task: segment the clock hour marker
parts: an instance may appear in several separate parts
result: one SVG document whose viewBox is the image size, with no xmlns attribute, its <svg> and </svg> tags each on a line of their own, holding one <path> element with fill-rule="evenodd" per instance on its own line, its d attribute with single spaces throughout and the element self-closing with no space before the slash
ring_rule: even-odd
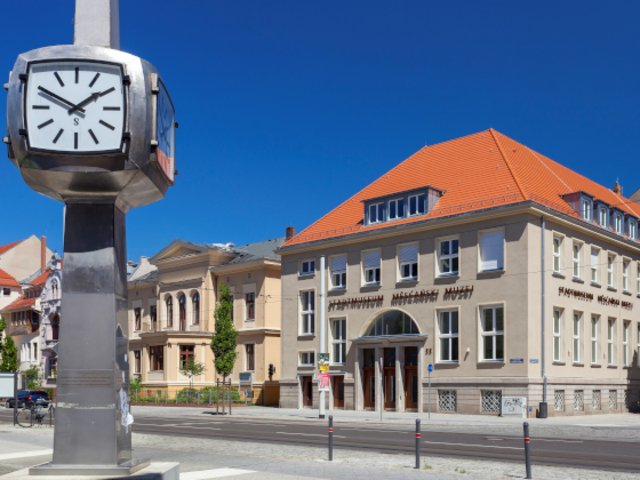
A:
<svg viewBox="0 0 640 480">
<path fill-rule="evenodd" d="M 47 105 L 34 105 L 31 107 L 35 110 L 47 110 L 51 108 Z"/>
<path fill-rule="evenodd" d="M 50 119 L 37 126 L 38 129 L 41 129 L 49 125 L 55 121 L 52 119 Z"/>
<path fill-rule="evenodd" d="M 115 127 L 112 125 L 108 123 L 103 120 L 99 120 L 99 123 L 108 128 L 111 130 L 115 130 Z"/>
<path fill-rule="evenodd" d="M 97 138 L 92 129 L 89 129 L 88 132 L 92 138 L 94 140 L 95 144 L 99 144 L 99 142 Z"/>
<path fill-rule="evenodd" d="M 106 106 L 102 108 L 104 109 L 102 110 L 107 111 L 120 111 L 121 109 L 120 107 L 116 106 L 112 107 Z"/>
<path fill-rule="evenodd" d="M 111 88 L 101 93 L 100 96 L 104 96 L 114 91 L 115 91 L 115 87 L 111 87 Z"/>
<path fill-rule="evenodd" d="M 57 144 L 57 142 L 61 136 L 64 130 L 64 129 L 61 128 L 56 135 L 53 140 L 54 145 L 56 142 Z"/>
<path fill-rule="evenodd" d="M 76 84 L 79 83 L 79 67 L 75 67 L 75 82 Z"/>
<path fill-rule="evenodd" d="M 54 72 L 54 75 L 59 83 L 61 87 L 64 87 L 65 85 L 58 72 Z"/>
<path fill-rule="evenodd" d="M 74 132 L 74 149 L 78 150 L 78 132 Z"/>
<path fill-rule="evenodd" d="M 93 87 L 93 86 L 96 82 L 100 76 L 100 73 L 96 73 L 95 75 L 89 84 L 89 87 Z"/>
</svg>

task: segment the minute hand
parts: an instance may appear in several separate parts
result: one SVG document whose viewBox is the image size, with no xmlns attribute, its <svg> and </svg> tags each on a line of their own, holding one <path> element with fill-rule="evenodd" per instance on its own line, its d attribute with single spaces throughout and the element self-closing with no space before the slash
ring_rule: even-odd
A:
<svg viewBox="0 0 640 480">
<path fill-rule="evenodd" d="M 83 112 L 85 111 L 81 108 L 86 105 L 111 92 L 116 88 L 112 87 L 102 92 L 95 92 L 79 103 L 71 107 L 68 111 L 69 115 L 70 114 L 77 110 Z"/>
<path fill-rule="evenodd" d="M 38 89 L 47 95 L 63 103 L 71 106 L 78 109 L 78 111 L 84 113 L 84 109 L 80 108 L 78 108 L 75 104 L 64 98 L 45 88 L 41 86 L 38 86 Z"/>
</svg>

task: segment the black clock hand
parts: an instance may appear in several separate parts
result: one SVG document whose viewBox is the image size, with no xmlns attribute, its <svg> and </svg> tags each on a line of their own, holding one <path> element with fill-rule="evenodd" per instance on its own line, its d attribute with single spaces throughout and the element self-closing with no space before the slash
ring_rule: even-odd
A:
<svg viewBox="0 0 640 480">
<path fill-rule="evenodd" d="M 115 90 L 116 88 L 112 87 L 102 92 L 95 92 L 82 101 L 76 105 L 73 105 L 68 111 L 69 115 L 70 114 L 77 110 L 83 112 L 82 107 L 83 107 L 91 102 L 96 100 L 101 97 Z"/>
<path fill-rule="evenodd" d="M 47 95 L 61 102 L 76 108 L 76 105 L 68 100 L 41 86 L 38 86 L 38 89 Z M 78 108 L 79 111 L 83 113 L 85 112 L 83 108 Z"/>
</svg>

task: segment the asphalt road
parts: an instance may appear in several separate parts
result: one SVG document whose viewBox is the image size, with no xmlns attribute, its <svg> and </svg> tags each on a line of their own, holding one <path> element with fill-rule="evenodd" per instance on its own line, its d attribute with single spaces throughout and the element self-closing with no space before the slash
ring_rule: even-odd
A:
<svg viewBox="0 0 640 480">
<path fill-rule="evenodd" d="M 327 445 L 327 423 L 293 420 L 248 418 L 203 414 L 189 417 L 148 415 L 137 413 L 134 428 L 135 432 L 172 436 L 254 441 L 274 444 L 309 445 L 320 446 Z M 586 438 L 532 438 L 531 445 L 532 461 L 534 465 L 548 465 L 630 472 L 640 471 L 637 443 L 632 442 L 593 440 Z M 424 460 L 430 456 L 459 457 L 524 463 L 523 437 L 501 435 L 435 431 L 431 429 L 423 429 L 421 452 Z M 355 423 L 334 425 L 334 448 L 336 457 L 346 450 L 363 450 L 414 455 L 415 450 L 415 431 L 395 425 L 366 425 Z M 0 422 L 10 422 L 12 410 L 0 409 Z"/>
</svg>

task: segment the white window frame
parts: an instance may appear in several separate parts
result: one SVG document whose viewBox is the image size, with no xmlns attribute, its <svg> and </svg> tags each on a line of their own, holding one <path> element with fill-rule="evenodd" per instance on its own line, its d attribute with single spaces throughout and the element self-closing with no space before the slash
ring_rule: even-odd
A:
<svg viewBox="0 0 640 480">
<path fill-rule="evenodd" d="M 573 278 L 578 279 L 582 279 L 582 255 L 583 243 L 578 241 L 574 240 L 572 244 L 572 274 Z"/>
<path fill-rule="evenodd" d="M 615 266 L 616 254 L 607 253 L 607 287 L 611 288 L 615 288 Z"/>
<path fill-rule="evenodd" d="M 346 364 L 346 320 L 345 316 L 340 318 L 332 318 L 330 322 L 332 339 L 331 363 L 335 365 L 342 365 Z M 339 355 L 335 353 L 339 351 Z"/>
<path fill-rule="evenodd" d="M 459 237 L 455 237 L 451 237 L 439 239 L 436 243 L 436 272 L 438 277 L 443 277 L 460 276 L 460 248 Z M 449 245 L 449 254 L 441 254 L 441 245 L 446 243 Z M 442 264 L 445 260 L 449 260 L 449 267 L 448 271 L 443 271 Z M 453 266 L 454 260 L 457 260 L 458 266 L 457 270 L 454 270 Z M 457 248 L 456 252 L 452 253 L 454 242 L 456 242 Z"/>
<path fill-rule="evenodd" d="M 598 208 L 598 221 L 599 225 L 603 228 L 608 228 L 608 224 L 609 212 L 607 207 L 601 206 L 599 207 Z"/>
<path fill-rule="evenodd" d="M 300 336 L 311 336 L 315 335 L 315 290 L 311 289 L 312 290 L 303 290 L 299 292 L 299 305 L 300 309 L 299 332 Z"/>
<path fill-rule="evenodd" d="M 629 238 L 633 240 L 637 240 L 638 238 L 638 224 L 636 220 L 631 218 L 629 218 L 628 223 L 628 234 Z"/>
<path fill-rule="evenodd" d="M 405 199 L 403 196 L 398 198 L 390 199 L 387 206 L 387 218 L 389 221 L 398 220 L 406 217 L 406 210 Z M 392 217 L 392 208 L 395 208 L 395 213 Z M 400 214 L 400 206 L 402 210 L 402 214 Z"/>
<path fill-rule="evenodd" d="M 560 235 L 554 234 L 553 237 L 552 246 L 553 268 L 553 272 L 560 274 L 562 273 L 562 249 L 564 237 Z"/>
<path fill-rule="evenodd" d="M 374 224 L 381 223 L 385 222 L 386 218 L 386 202 L 377 202 L 368 204 L 367 208 L 368 224 Z M 372 211 L 376 212 L 374 216 L 371 215 Z"/>
<path fill-rule="evenodd" d="M 243 304 L 244 316 L 244 322 L 254 322 L 256 319 L 256 297 L 255 286 L 253 290 L 249 289 L 244 291 L 244 300 Z M 249 296 L 252 295 L 253 301 L 253 315 L 254 316 L 250 317 L 249 312 Z"/>
<path fill-rule="evenodd" d="M 247 343 L 249 344 L 245 344 L 244 353 L 245 351 L 245 371 L 250 371 L 254 372 L 256 369 L 256 344 L 254 343 Z M 249 354 L 248 352 L 249 346 L 252 346 L 252 352 L 253 368 L 248 368 L 250 367 L 249 362 Z"/>
<path fill-rule="evenodd" d="M 591 320 L 591 364 L 595 365 L 600 363 L 599 360 L 599 334 L 600 320 L 600 316 L 592 313 Z"/>
<path fill-rule="evenodd" d="M 607 365 L 612 366 L 616 366 L 616 347 L 615 343 L 616 337 L 616 319 L 613 317 L 609 317 L 607 324 Z"/>
<path fill-rule="evenodd" d="M 563 335 L 564 314 L 564 310 L 560 308 L 554 308 L 553 313 L 553 362 L 563 362 L 564 360 L 562 355 L 563 349 Z"/>
<path fill-rule="evenodd" d="M 298 366 L 301 367 L 315 367 L 315 353 L 314 349 L 309 351 L 302 351 L 298 352 Z M 303 361 L 306 356 L 309 361 Z"/>
<path fill-rule="evenodd" d="M 407 206 L 406 204 L 407 212 L 407 216 L 409 217 L 413 216 L 422 215 L 426 213 L 427 209 L 427 195 L 424 193 L 420 193 L 418 194 L 410 195 L 407 200 Z M 420 209 L 420 197 L 424 198 L 423 208 L 422 212 Z M 413 199 L 415 202 L 415 212 L 412 213 L 411 204 Z"/>
<path fill-rule="evenodd" d="M 636 262 L 636 294 L 639 295 L 640 295 L 640 262 Z M 639 351 L 639 358 L 640 356 L 640 349 Z"/>
<path fill-rule="evenodd" d="M 583 312 L 578 311 L 574 311 L 573 314 L 572 335 L 573 341 L 573 363 L 582 363 L 582 331 L 583 325 L 582 321 L 583 317 Z"/>
<path fill-rule="evenodd" d="M 397 246 L 398 275 L 398 281 L 402 282 L 405 281 L 418 281 L 418 275 L 419 249 L 417 243 L 407 244 Z M 415 249 L 415 259 L 412 257 L 411 261 L 403 261 L 403 249 L 405 252 L 409 249 Z M 406 277 L 404 274 L 406 269 L 410 275 Z M 415 276 L 411 274 L 415 271 Z M 409 257 L 408 253 L 405 257 Z"/>
<path fill-rule="evenodd" d="M 631 263 L 629 259 L 623 259 L 622 266 L 622 288 L 624 292 L 629 292 L 630 290 L 629 277 L 630 263 Z"/>
<path fill-rule="evenodd" d="M 499 228 L 497 229 L 486 230 L 478 232 L 478 272 L 502 271 L 505 267 L 505 233 L 504 228 Z M 483 253 L 488 247 L 484 242 L 488 241 L 488 239 L 496 237 L 498 234 L 500 237 L 500 245 L 499 252 L 495 259 L 483 259 Z M 486 264 L 495 262 L 495 267 L 491 266 L 485 266 Z"/>
<path fill-rule="evenodd" d="M 616 234 L 622 235 L 623 231 L 624 219 L 622 215 L 618 213 L 614 213 L 614 230 Z"/>
<path fill-rule="evenodd" d="M 599 284 L 600 279 L 599 272 L 599 265 L 600 249 L 596 247 L 591 247 L 590 258 L 590 277 L 592 283 Z"/>
<path fill-rule="evenodd" d="M 376 286 L 381 284 L 381 264 L 382 262 L 380 249 L 373 249 L 371 250 L 366 250 L 361 253 L 362 275 L 362 286 Z M 377 258 L 377 264 L 374 262 Z"/>
<path fill-rule="evenodd" d="M 628 367 L 631 365 L 630 344 L 630 329 L 631 321 L 627 320 L 623 320 L 622 342 L 623 360 L 622 358 L 623 367 Z"/>
<path fill-rule="evenodd" d="M 437 361 L 440 363 L 458 364 L 460 355 L 460 327 L 459 308 L 454 308 L 450 309 L 436 310 L 437 319 L 436 320 L 438 334 L 437 349 Z M 442 342 L 448 343 L 449 358 L 443 358 L 443 353 Z M 443 325 L 446 315 L 449 328 L 447 332 L 443 331 Z M 453 346 L 454 342 L 457 342 L 457 347 L 456 358 L 453 358 Z M 455 319 L 456 328 L 454 333 L 452 326 Z"/>
<path fill-rule="evenodd" d="M 588 221 L 592 221 L 592 201 L 588 199 L 584 198 L 581 201 L 581 208 L 582 218 Z"/>
<path fill-rule="evenodd" d="M 315 275 L 316 268 L 315 267 L 315 259 L 305 259 L 300 261 L 299 276 L 302 277 L 311 276 Z"/>
<path fill-rule="evenodd" d="M 480 335 L 479 358 L 481 362 L 504 362 L 505 352 L 506 354 L 506 341 L 505 330 L 504 328 L 506 323 L 505 308 L 503 304 L 497 304 L 493 305 L 485 305 L 479 307 L 479 329 Z M 492 358 L 486 358 L 484 355 L 484 340 L 487 336 L 492 338 L 492 349 L 493 353 Z M 493 312 L 492 317 L 492 322 L 493 328 L 490 330 L 485 330 L 483 325 L 484 323 L 484 312 L 490 310 Z M 503 323 L 501 331 L 496 328 L 497 311 L 501 308 L 503 318 L 502 323 Z M 497 352 L 498 338 L 502 336 L 502 358 L 497 358 Z"/>
<path fill-rule="evenodd" d="M 346 289 L 347 273 L 347 257 L 345 253 L 341 255 L 334 255 L 329 258 L 330 282 L 332 290 L 341 290 Z M 338 259 L 344 259 L 344 268 L 334 269 L 334 266 Z"/>
</svg>

